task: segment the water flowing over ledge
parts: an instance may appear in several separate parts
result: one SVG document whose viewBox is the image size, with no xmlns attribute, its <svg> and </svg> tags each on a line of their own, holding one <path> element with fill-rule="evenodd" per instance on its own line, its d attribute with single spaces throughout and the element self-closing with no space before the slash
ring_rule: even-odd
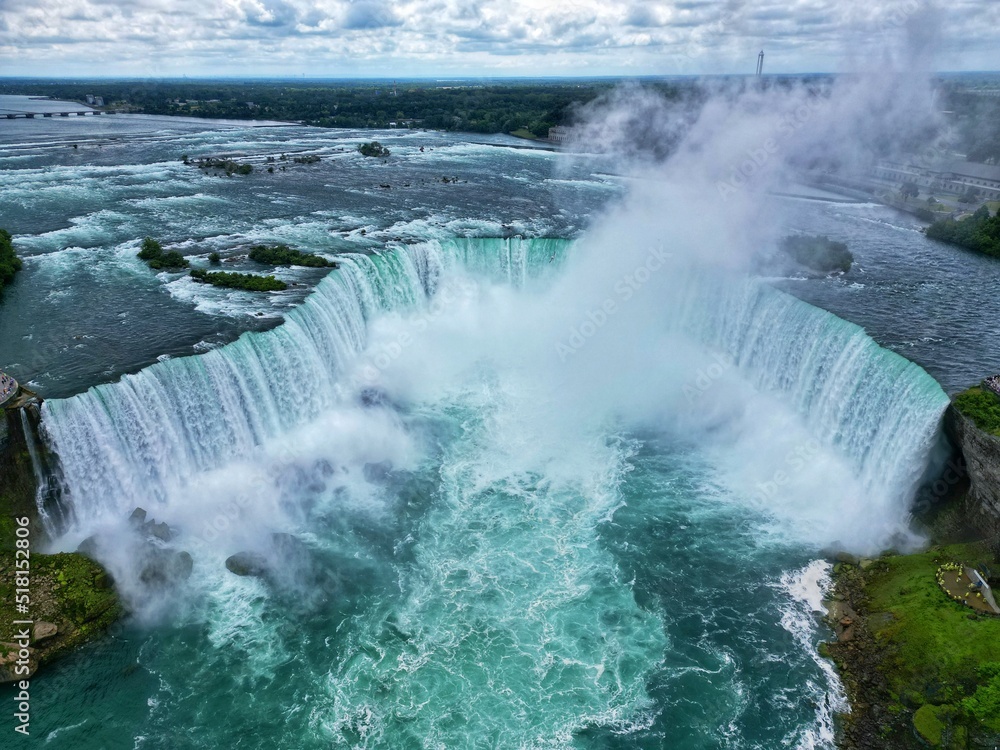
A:
<svg viewBox="0 0 1000 750">
<path fill-rule="evenodd" d="M 58 454 L 75 511 L 92 518 L 129 512 L 140 501 L 153 504 L 166 498 L 166 488 L 198 472 L 217 467 L 221 462 L 247 455 L 253 448 L 301 423 L 332 403 L 339 374 L 365 348 L 368 321 L 379 312 L 412 308 L 433 296 L 442 273 L 455 266 L 518 286 L 550 269 L 550 263 L 560 258 L 570 242 L 558 239 L 526 240 L 515 238 L 434 241 L 372 255 L 345 255 L 340 258 L 341 267 L 320 283 L 315 292 L 278 327 L 268 332 L 243 334 L 236 342 L 201 355 L 168 360 L 68 399 L 45 402 L 43 424 L 45 434 Z"/>
<path fill-rule="evenodd" d="M 140 502 L 155 504 L 193 475 L 247 455 L 264 442 L 280 436 L 332 404 L 338 393 L 338 378 L 366 347 L 369 322 L 381 312 L 410 310 L 433 298 L 443 274 L 458 269 L 519 288 L 559 267 L 571 243 L 565 240 L 512 238 L 433 241 L 370 255 L 343 255 L 340 269 L 330 274 L 282 326 L 268 332 L 244 334 L 237 342 L 202 355 L 170 360 L 72 398 L 45 403 L 43 430 L 59 457 L 74 511 L 91 519 L 123 515 Z M 937 383 L 918 366 L 877 345 L 860 327 L 753 280 L 720 279 L 715 273 L 684 271 L 662 302 L 669 327 L 728 356 L 754 388 L 777 395 L 802 417 L 811 432 L 843 454 L 854 464 L 874 515 L 904 514 L 935 440 L 947 398 Z"/>
</svg>

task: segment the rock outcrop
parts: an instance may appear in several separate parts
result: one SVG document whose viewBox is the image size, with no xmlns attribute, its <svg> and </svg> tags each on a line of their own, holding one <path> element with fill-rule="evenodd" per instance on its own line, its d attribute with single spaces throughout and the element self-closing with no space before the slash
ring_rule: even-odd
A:
<svg viewBox="0 0 1000 750">
<path fill-rule="evenodd" d="M 946 417 L 946 428 L 950 437 L 963 455 L 970 484 L 967 499 L 969 514 L 981 528 L 983 535 L 992 540 L 992 546 L 1000 548 L 1000 437 L 985 432 L 952 405 L 948 409 Z"/>
<path fill-rule="evenodd" d="M 22 388 L 17 396 L 0 409 L 0 682 L 26 678 L 41 666 L 101 635 L 120 617 L 122 610 L 109 575 L 99 564 L 77 553 L 41 554 L 47 539 L 37 508 L 40 501 L 50 522 L 58 524 L 61 518 L 58 493 L 43 491 L 52 488 L 50 458 L 38 437 L 41 400 Z M 17 575 L 26 573 L 29 599 L 23 612 L 17 609 Z M 27 571 L 16 565 L 17 540 L 26 538 L 30 543 Z M 20 660 L 28 666 L 28 672 L 15 671 Z M 18 536 L 18 528 L 28 528 L 28 537 Z M 13 624 L 18 621 L 33 623 L 27 626 Z M 28 519 L 25 526 L 17 519 Z"/>
</svg>

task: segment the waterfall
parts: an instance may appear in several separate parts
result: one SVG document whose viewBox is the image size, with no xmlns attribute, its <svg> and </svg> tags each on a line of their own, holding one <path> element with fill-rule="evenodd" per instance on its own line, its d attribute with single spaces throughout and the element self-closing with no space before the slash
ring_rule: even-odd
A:
<svg viewBox="0 0 1000 750">
<path fill-rule="evenodd" d="M 205 354 L 163 361 L 111 384 L 100 385 L 69 399 L 45 401 L 43 412 L 43 432 L 60 461 L 65 481 L 77 509 L 91 516 L 125 514 L 136 504 L 163 501 L 171 487 L 193 475 L 247 454 L 266 440 L 279 436 L 329 406 L 335 397 L 337 378 L 366 345 L 368 321 L 379 312 L 406 309 L 423 304 L 435 292 L 440 275 L 450 268 L 462 268 L 495 281 L 520 286 L 545 273 L 562 256 L 569 242 L 561 239 L 531 240 L 513 238 L 433 241 L 371 255 L 349 254 L 338 257 L 339 269 L 330 273 L 303 304 L 288 314 L 284 324 L 268 332 L 247 332 L 235 342 Z"/>
<path fill-rule="evenodd" d="M 382 312 L 410 310 L 427 304 L 444 274 L 458 270 L 521 288 L 559 268 L 570 243 L 564 240 L 525 240 L 515 238 L 435 241 L 390 249 L 375 255 L 348 254 L 283 325 L 265 333 L 246 333 L 235 342 L 205 354 L 166 361 L 69 399 L 45 402 L 43 432 L 60 460 L 66 487 L 78 518 L 122 517 L 138 504 L 161 502 L 191 477 L 247 455 L 268 440 L 280 437 L 331 406 L 337 400 L 339 379 L 367 346 L 369 321 Z M 755 389 L 775 395 L 801 416 L 810 432 L 849 459 L 877 511 L 906 509 L 935 439 L 947 398 L 937 383 L 918 366 L 877 345 L 861 328 L 756 281 L 725 278 L 704 271 L 681 274 L 661 303 L 668 327 L 728 356 Z"/>
<path fill-rule="evenodd" d="M 776 394 L 804 420 L 811 433 L 846 456 L 854 466 L 870 503 L 908 507 L 940 433 L 940 421 L 949 399 L 938 383 L 918 365 L 878 345 L 862 328 L 760 282 L 748 279 L 720 280 L 719 276 L 694 273 L 680 286 L 670 305 L 675 326 L 687 335 L 723 352 L 757 390 Z"/>
</svg>

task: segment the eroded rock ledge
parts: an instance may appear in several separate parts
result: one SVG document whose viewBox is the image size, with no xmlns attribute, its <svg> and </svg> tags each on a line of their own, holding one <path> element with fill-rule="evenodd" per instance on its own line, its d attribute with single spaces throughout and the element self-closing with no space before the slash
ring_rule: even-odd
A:
<svg viewBox="0 0 1000 750">
<path fill-rule="evenodd" d="M 43 665 L 103 634 L 123 613 L 109 575 L 99 564 L 78 553 L 40 554 L 47 541 L 39 519 L 36 498 L 39 482 L 50 470 L 44 446 L 37 437 L 41 402 L 32 392 L 22 389 L 0 412 L 0 682 L 27 678 Z M 28 571 L 30 603 L 27 614 L 19 613 L 16 607 L 16 531 L 22 518 L 28 519 L 30 554 Z M 27 674 L 17 668 L 17 661 L 25 656 L 22 647 L 27 651 Z M 19 626 L 14 622 L 32 620 L 32 626 Z M 59 513 L 54 503 L 46 512 Z"/>
</svg>

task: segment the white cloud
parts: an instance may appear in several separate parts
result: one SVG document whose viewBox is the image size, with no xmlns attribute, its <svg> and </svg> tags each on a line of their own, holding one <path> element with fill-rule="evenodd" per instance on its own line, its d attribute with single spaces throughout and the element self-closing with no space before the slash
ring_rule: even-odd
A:
<svg viewBox="0 0 1000 750">
<path fill-rule="evenodd" d="M 655 74 L 752 71 L 759 48 L 766 49 L 769 72 L 837 70 L 846 54 L 882 45 L 919 20 L 928 0 L 619 0 L 564 0 L 283 0 L 0 0 L 0 72 L 6 75 L 399 75 L 536 75 Z M 1000 4 L 992 0 L 952 0 L 932 30 L 940 42 L 940 56 L 931 63 L 942 69 L 995 68 L 995 50 L 1000 48 Z"/>
</svg>

